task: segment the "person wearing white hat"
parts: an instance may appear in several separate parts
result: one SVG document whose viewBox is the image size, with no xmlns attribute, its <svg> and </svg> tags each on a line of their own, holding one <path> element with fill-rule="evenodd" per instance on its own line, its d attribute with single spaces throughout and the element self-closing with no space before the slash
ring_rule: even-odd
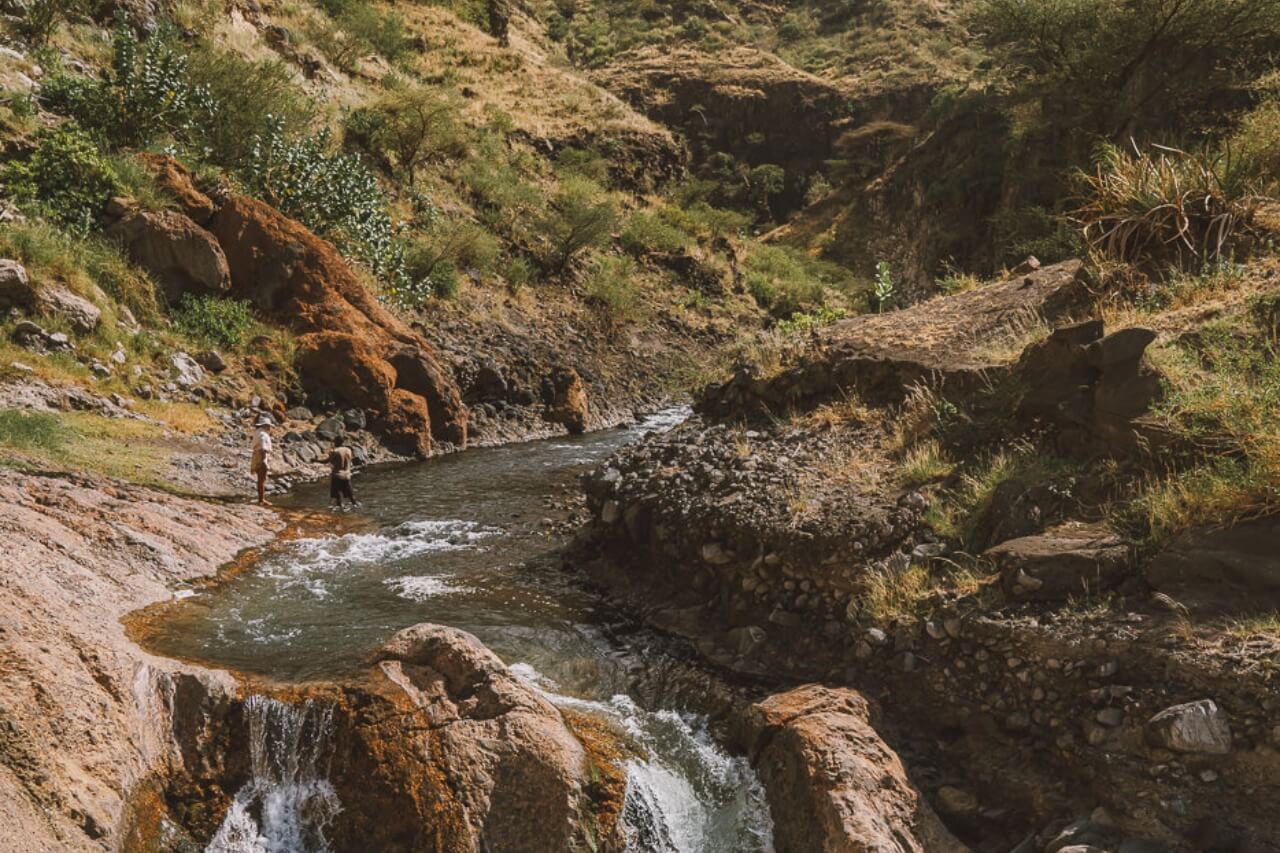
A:
<svg viewBox="0 0 1280 853">
<path fill-rule="evenodd" d="M 265 490 L 268 471 L 268 457 L 272 450 L 272 440 L 270 432 L 275 423 L 268 415 L 263 414 L 259 416 L 255 424 L 257 430 L 252 446 L 251 471 L 256 477 L 258 501 L 259 505 L 266 505 Z"/>
</svg>

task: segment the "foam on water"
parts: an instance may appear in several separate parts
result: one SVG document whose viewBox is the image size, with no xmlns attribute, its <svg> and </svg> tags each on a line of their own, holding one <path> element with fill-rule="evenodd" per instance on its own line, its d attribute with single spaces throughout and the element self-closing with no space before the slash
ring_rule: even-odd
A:
<svg viewBox="0 0 1280 853">
<path fill-rule="evenodd" d="M 461 594 L 471 592 L 470 588 L 456 584 L 444 578 L 436 576 L 406 576 L 385 579 L 384 584 L 394 589 L 401 598 L 414 601 L 423 601 L 440 596 L 452 594 Z"/>
</svg>

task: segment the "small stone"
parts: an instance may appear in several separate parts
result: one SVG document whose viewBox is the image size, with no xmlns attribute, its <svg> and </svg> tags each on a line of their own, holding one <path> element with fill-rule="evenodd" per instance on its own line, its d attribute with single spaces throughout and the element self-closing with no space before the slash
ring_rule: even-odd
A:
<svg viewBox="0 0 1280 853">
<path fill-rule="evenodd" d="M 948 636 L 954 639 L 959 639 L 962 635 L 962 623 L 960 619 L 956 617 L 949 617 L 943 620 L 943 626 Z"/>
<path fill-rule="evenodd" d="M 621 508 L 617 501 L 611 499 L 605 501 L 601 508 L 600 518 L 603 523 L 611 525 L 619 521 L 622 516 Z"/>
<path fill-rule="evenodd" d="M 33 367 L 22 362 L 15 361 L 10 363 L 9 367 L 16 371 L 29 374 L 35 372 Z"/>
<path fill-rule="evenodd" d="M 1206 783 L 1211 783 L 1217 780 L 1219 776 L 1217 772 L 1211 769 L 1206 769 L 1199 774 L 1201 780 Z"/>
<path fill-rule="evenodd" d="M 1095 716 L 1098 722 L 1109 727 L 1115 727 L 1119 726 L 1123 723 L 1125 716 L 1123 709 L 1111 707 L 1100 710 Z"/>
<path fill-rule="evenodd" d="M 1209 698 L 1170 707 L 1153 716 L 1147 723 L 1148 739 L 1155 745 L 1178 752 L 1209 754 L 1229 754 L 1232 747 L 1232 737 L 1229 723 L 1225 713 Z"/>
<path fill-rule="evenodd" d="M 875 646 L 884 646 L 888 641 L 888 635 L 881 629 L 873 627 L 868 629 L 865 634 L 866 641 Z"/>
<path fill-rule="evenodd" d="M 977 812 L 979 807 L 979 802 L 976 796 L 962 789 L 952 786 L 942 786 L 937 793 L 937 805 L 940 812 L 951 817 L 966 817 L 971 816 Z"/>
</svg>

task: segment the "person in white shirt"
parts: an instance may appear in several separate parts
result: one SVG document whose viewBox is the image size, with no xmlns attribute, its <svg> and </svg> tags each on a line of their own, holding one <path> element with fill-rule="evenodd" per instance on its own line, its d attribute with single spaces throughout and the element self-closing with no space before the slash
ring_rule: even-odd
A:
<svg viewBox="0 0 1280 853">
<path fill-rule="evenodd" d="M 275 423 L 266 415 L 261 415 L 255 423 L 257 430 L 252 446 L 251 471 L 256 477 L 258 501 L 259 505 L 266 505 L 265 490 L 268 473 L 268 457 L 272 450 L 272 440 L 270 432 Z"/>
</svg>

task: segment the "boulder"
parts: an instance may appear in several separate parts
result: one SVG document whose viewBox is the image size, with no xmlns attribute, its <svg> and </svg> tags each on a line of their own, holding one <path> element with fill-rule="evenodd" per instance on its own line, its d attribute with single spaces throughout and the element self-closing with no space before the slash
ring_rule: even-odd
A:
<svg viewBox="0 0 1280 853">
<path fill-rule="evenodd" d="M 34 290 L 31 285 L 27 272 L 22 264 L 15 260 L 9 259 L 0 259 L 0 311 L 12 307 L 26 308 L 34 298 Z"/>
<path fill-rule="evenodd" d="M 1194 611 L 1217 612 L 1271 612 L 1280 609 L 1280 563 L 1275 556 L 1280 534 L 1280 514 L 1243 522 L 1227 527 L 1191 529 L 1179 535 L 1147 564 L 1144 571 L 1148 583 L 1154 588 L 1178 600 Z"/>
<path fill-rule="evenodd" d="M 332 441 L 345 434 L 345 426 L 342 420 L 337 417 L 329 417 L 320 423 L 315 430 L 317 436 L 326 441 Z"/>
<path fill-rule="evenodd" d="M 491 360 L 486 360 L 479 367 L 468 389 L 467 398 L 473 401 L 489 401 L 506 399 L 509 389 L 508 383 L 499 364 Z"/>
<path fill-rule="evenodd" d="M 1232 737 L 1229 722 L 1224 712 L 1209 698 L 1170 707 L 1153 716 L 1146 725 L 1147 738 L 1152 745 L 1182 753 L 1214 754 L 1223 755 L 1230 753 L 1232 748 Z"/>
<path fill-rule="evenodd" d="M 175 304 L 186 293 L 224 293 L 231 288 L 231 278 L 227 260 L 217 240 L 186 214 L 175 211 L 145 211 L 129 200 L 113 199 L 108 206 L 108 213 L 116 218 L 104 228 L 105 233 L 121 241 L 133 260 L 153 275 L 169 301 Z"/>
<path fill-rule="evenodd" d="M 158 188 L 175 201 L 182 212 L 198 225 L 204 226 L 209 222 L 216 210 L 214 202 L 206 195 L 197 189 L 190 175 L 178 160 L 171 155 L 144 153 L 139 156 L 153 177 Z"/>
<path fill-rule="evenodd" d="M 561 366 L 555 369 L 545 383 L 544 397 L 547 407 L 545 415 L 547 421 L 564 425 L 571 434 L 581 434 L 587 429 L 589 412 L 585 385 L 576 369 Z"/>
<path fill-rule="evenodd" d="M 335 850 L 506 851 L 510 853 L 561 853 L 568 850 L 619 849 L 621 790 L 603 791 L 602 779 L 601 764 L 577 739 L 556 707 L 511 673 L 495 655 L 467 633 L 443 626 L 422 624 L 400 631 L 374 656 L 374 675 L 367 687 L 350 687 L 335 719 L 334 788 L 345 810 L 329 838 Z"/>
<path fill-rule="evenodd" d="M 993 560 L 1000 570 L 1005 591 L 1016 598 L 1040 600 L 1061 600 L 1071 596 L 1091 593 L 1115 587 L 1128 575 L 1132 560 L 1132 549 L 1119 537 L 1102 525 L 1069 522 L 1051 528 L 1040 534 L 1010 540 L 987 550 L 984 555 Z"/>
<path fill-rule="evenodd" d="M 101 311 L 93 303 L 63 287 L 55 285 L 46 285 L 37 290 L 35 298 L 35 308 L 41 315 L 64 319 L 77 334 L 90 334 L 97 328 L 101 319 Z"/>
<path fill-rule="evenodd" d="M 950 834 L 909 780 L 900 759 L 880 738 L 871 726 L 868 702 L 853 690 L 807 685 L 769 697 L 747 709 L 739 723 L 740 735 L 766 790 L 775 825 L 775 842 L 777 853 L 864 853 L 868 851 L 899 851 L 903 853 L 957 853 L 968 849 Z"/>
<path fill-rule="evenodd" d="M 1146 439 L 1140 419 L 1164 393 L 1160 375 L 1143 355 L 1156 336 L 1151 330 L 1131 327 L 1104 336 L 1102 320 L 1092 320 L 1056 329 L 1048 338 L 1026 347 L 1014 371 L 1026 389 L 1016 411 L 1023 421 L 1056 426 L 1062 451 L 1084 453 L 1099 447 L 1115 455 L 1131 454 L 1143 446 Z"/>
<path fill-rule="evenodd" d="M 64 319 L 77 334 L 89 334 L 99 326 L 102 312 L 93 303 L 62 286 L 49 284 L 37 286 L 32 283 L 23 265 L 12 259 L 1 259 L 0 264 L 0 312 L 15 309 L 25 312 L 33 312 L 47 317 Z"/>
<path fill-rule="evenodd" d="M 299 333 L 299 371 L 308 391 L 334 394 L 346 405 L 379 413 L 373 425 L 391 440 L 422 456 L 431 452 L 433 439 L 465 446 L 467 434 L 466 411 L 456 384 L 440 365 L 430 345 L 381 305 L 332 245 L 264 203 L 242 196 L 232 196 L 221 205 L 209 225 L 226 255 L 231 274 L 233 296 L 251 301 L 259 311 Z"/>
<path fill-rule="evenodd" d="M 196 362 L 204 368 L 216 374 L 221 373 L 226 370 L 228 366 L 223 356 L 215 350 L 205 350 L 198 353 L 194 356 Z"/>
<path fill-rule="evenodd" d="M 174 380 L 181 387 L 191 387 L 198 384 L 204 380 L 205 374 L 203 369 L 198 362 L 187 353 L 179 351 L 172 354 L 170 358 Z"/>
</svg>

